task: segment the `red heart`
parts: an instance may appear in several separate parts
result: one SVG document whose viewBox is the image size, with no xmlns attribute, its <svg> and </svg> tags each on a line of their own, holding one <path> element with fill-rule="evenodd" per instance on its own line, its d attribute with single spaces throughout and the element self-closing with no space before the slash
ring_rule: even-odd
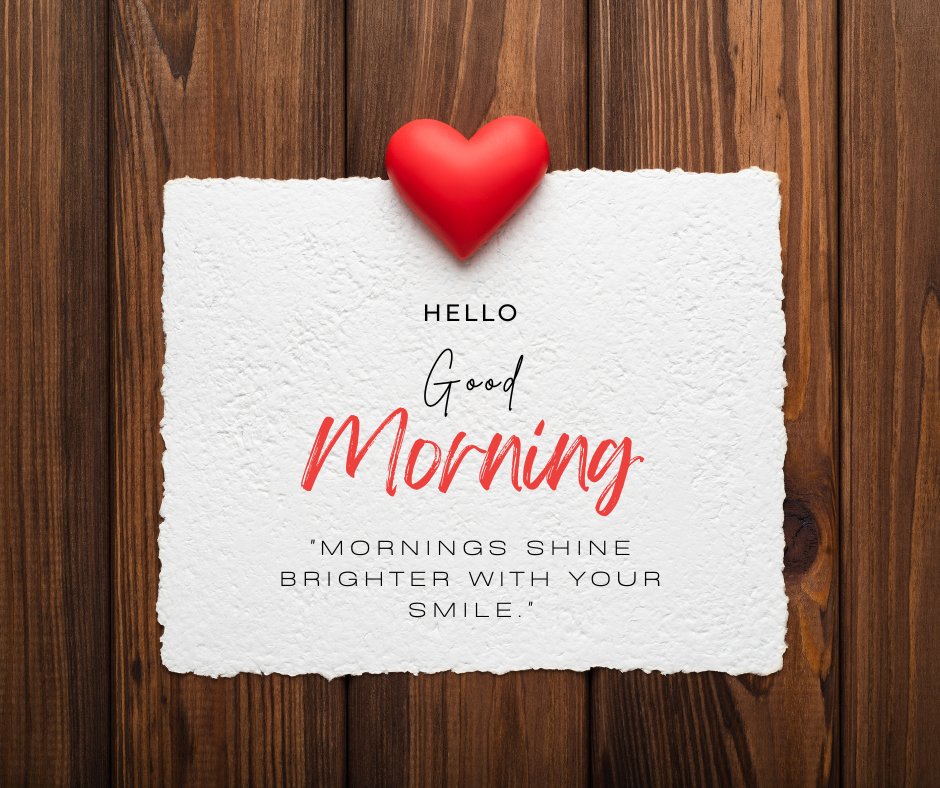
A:
<svg viewBox="0 0 940 788">
<path fill-rule="evenodd" d="M 459 132 L 445 123 L 428 119 L 414 120 L 401 127 L 390 139 L 386 152 L 386 168 L 390 179 L 406 203 L 458 258 L 465 259 L 475 252 L 527 199 L 547 171 L 550 154 L 545 136 L 534 123 L 522 117 L 506 116 L 486 124 L 468 140 Z"/>
</svg>

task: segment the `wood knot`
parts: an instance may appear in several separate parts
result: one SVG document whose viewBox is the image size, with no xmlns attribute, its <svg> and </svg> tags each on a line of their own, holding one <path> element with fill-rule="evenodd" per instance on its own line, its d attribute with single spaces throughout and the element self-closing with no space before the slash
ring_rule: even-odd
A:
<svg viewBox="0 0 940 788">
<path fill-rule="evenodd" d="M 819 549 L 820 537 L 818 524 L 807 506 L 801 501 L 787 497 L 784 502 L 784 530 L 785 540 L 784 563 L 784 574 L 788 577 L 796 576 L 807 573 L 816 559 Z"/>
<path fill-rule="evenodd" d="M 139 656 L 135 656 L 130 667 L 130 674 L 135 684 L 140 684 L 142 679 L 142 665 Z"/>
</svg>

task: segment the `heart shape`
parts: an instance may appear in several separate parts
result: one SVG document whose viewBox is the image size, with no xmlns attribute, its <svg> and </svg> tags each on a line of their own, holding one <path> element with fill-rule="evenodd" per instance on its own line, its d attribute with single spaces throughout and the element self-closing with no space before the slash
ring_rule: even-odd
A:
<svg viewBox="0 0 940 788">
<path fill-rule="evenodd" d="M 414 120 L 401 127 L 391 138 L 386 149 L 386 168 L 391 181 L 405 202 L 460 260 L 464 260 L 480 248 L 492 235 L 530 196 L 548 169 L 549 153 L 546 138 L 536 124 L 523 117 L 506 116 L 487 123 L 469 139 L 447 124 L 429 119 Z"/>
</svg>

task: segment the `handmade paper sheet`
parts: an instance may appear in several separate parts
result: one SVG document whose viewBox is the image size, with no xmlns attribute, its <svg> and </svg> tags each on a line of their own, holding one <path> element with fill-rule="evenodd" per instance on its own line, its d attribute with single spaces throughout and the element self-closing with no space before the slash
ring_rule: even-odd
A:
<svg viewBox="0 0 940 788">
<path fill-rule="evenodd" d="M 566 172 L 549 174 L 517 216 L 466 264 L 453 259 L 400 202 L 388 182 L 376 179 L 297 181 L 175 180 L 165 190 L 163 496 L 158 610 L 167 668 L 215 676 L 249 672 L 344 674 L 553 668 L 770 673 L 781 668 L 788 610 L 783 581 L 784 337 L 777 177 L 752 168 L 735 174 Z"/>
</svg>

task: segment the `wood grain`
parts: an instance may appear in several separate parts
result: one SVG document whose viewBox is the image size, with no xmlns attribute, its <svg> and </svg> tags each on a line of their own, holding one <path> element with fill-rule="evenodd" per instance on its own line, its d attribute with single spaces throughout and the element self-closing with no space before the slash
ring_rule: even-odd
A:
<svg viewBox="0 0 940 788">
<path fill-rule="evenodd" d="M 160 785 L 302 784 L 337 785 L 345 781 L 345 687 L 342 681 L 329 683 L 318 677 L 248 676 L 215 680 L 167 673 L 159 658 L 160 629 L 155 611 L 158 576 L 157 538 L 162 484 L 159 392 L 164 348 L 161 320 L 162 190 L 165 180 L 180 176 L 308 178 L 343 174 L 343 4 L 326 0 L 300 4 L 118 0 L 112 4 L 112 209 L 113 221 L 111 371 L 114 424 L 113 488 L 114 708 L 114 777 L 121 784 Z"/>
<path fill-rule="evenodd" d="M 591 164 L 609 169 L 652 168 L 731 171 L 754 165 L 779 172 L 782 180 L 782 231 L 787 323 L 785 416 L 789 445 L 785 466 L 785 575 L 790 614 L 784 671 L 767 678 L 703 674 L 667 676 L 595 671 L 593 699 L 593 752 L 595 781 L 610 785 L 817 784 L 834 782 L 837 699 L 836 642 L 838 530 L 836 387 L 837 329 L 836 6 L 823 1 L 769 0 L 700 3 L 693 0 L 641 0 L 633 4 L 591 0 L 590 63 Z"/>
<path fill-rule="evenodd" d="M 843 5 L 842 88 L 842 380 L 844 556 L 842 633 L 844 669 L 843 752 L 846 785 L 927 785 L 940 776 L 940 750 L 937 746 L 940 717 L 940 608 L 937 604 L 940 551 L 940 235 L 940 147 L 936 137 L 940 113 L 940 9 L 936 4 L 905 0 L 884 3 L 871 0 L 847 0 Z"/>
<path fill-rule="evenodd" d="M 107 185 L 107 16 L 100 2 L 43 0 L 34 2 L 5 2 L 0 13 L 0 404 L 0 785 L 100 784 L 109 774 L 109 589 Z"/>
<path fill-rule="evenodd" d="M 439 118 L 469 136 L 486 121 L 505 114 L 523 114 L 539 123 L 548 137 L 554 169 L 581 167 L 587 164 L 585 10 L 581 2 L 514 0 L 403 2 L 392 6 L 361 0 L 349 0 L 347 20 L 347 175 L 382 176 L 385 144 L 402 123 L 417 117 Z M 583 673 L 531 671 L 508 675 L 464 674 L 365 676 L 349 679 L 348 775 L 353 785 L 582 785 L 588 781 L 588 679 Z"/>
<path fill-rule="evenodd" d="M 0 784 L 282 785 L 472 785 L 929 784 L 939 772 L 940 626 L 935 568 L 940 562 L 940 168 L 940 7 L 920 0 L 679 0 L 402 0 L 398 3 L 187 0 L 5 0 L 0 18 L 0 250 Z M 167 673 L 159 660 L 157 535 L 162 487 L 159 392 L 164 343 L 160 316 L 162 183 L 175 176 L 337 177 L 345 174 L 380 175 L 387 136 L 411 117 L 437 117 L 470 134 L 487 119 L 509 113 L 527 114 L 546 129 L 555 167 L 735 169 L 755 164 L 781 173 L 787 337 L 785 571 L 791 615 L 784 671 L 771 677 L 548 672 L 367 676 L 328 682 L 316 677 L 250 676 L 216 680 Z"/>
</svg>

